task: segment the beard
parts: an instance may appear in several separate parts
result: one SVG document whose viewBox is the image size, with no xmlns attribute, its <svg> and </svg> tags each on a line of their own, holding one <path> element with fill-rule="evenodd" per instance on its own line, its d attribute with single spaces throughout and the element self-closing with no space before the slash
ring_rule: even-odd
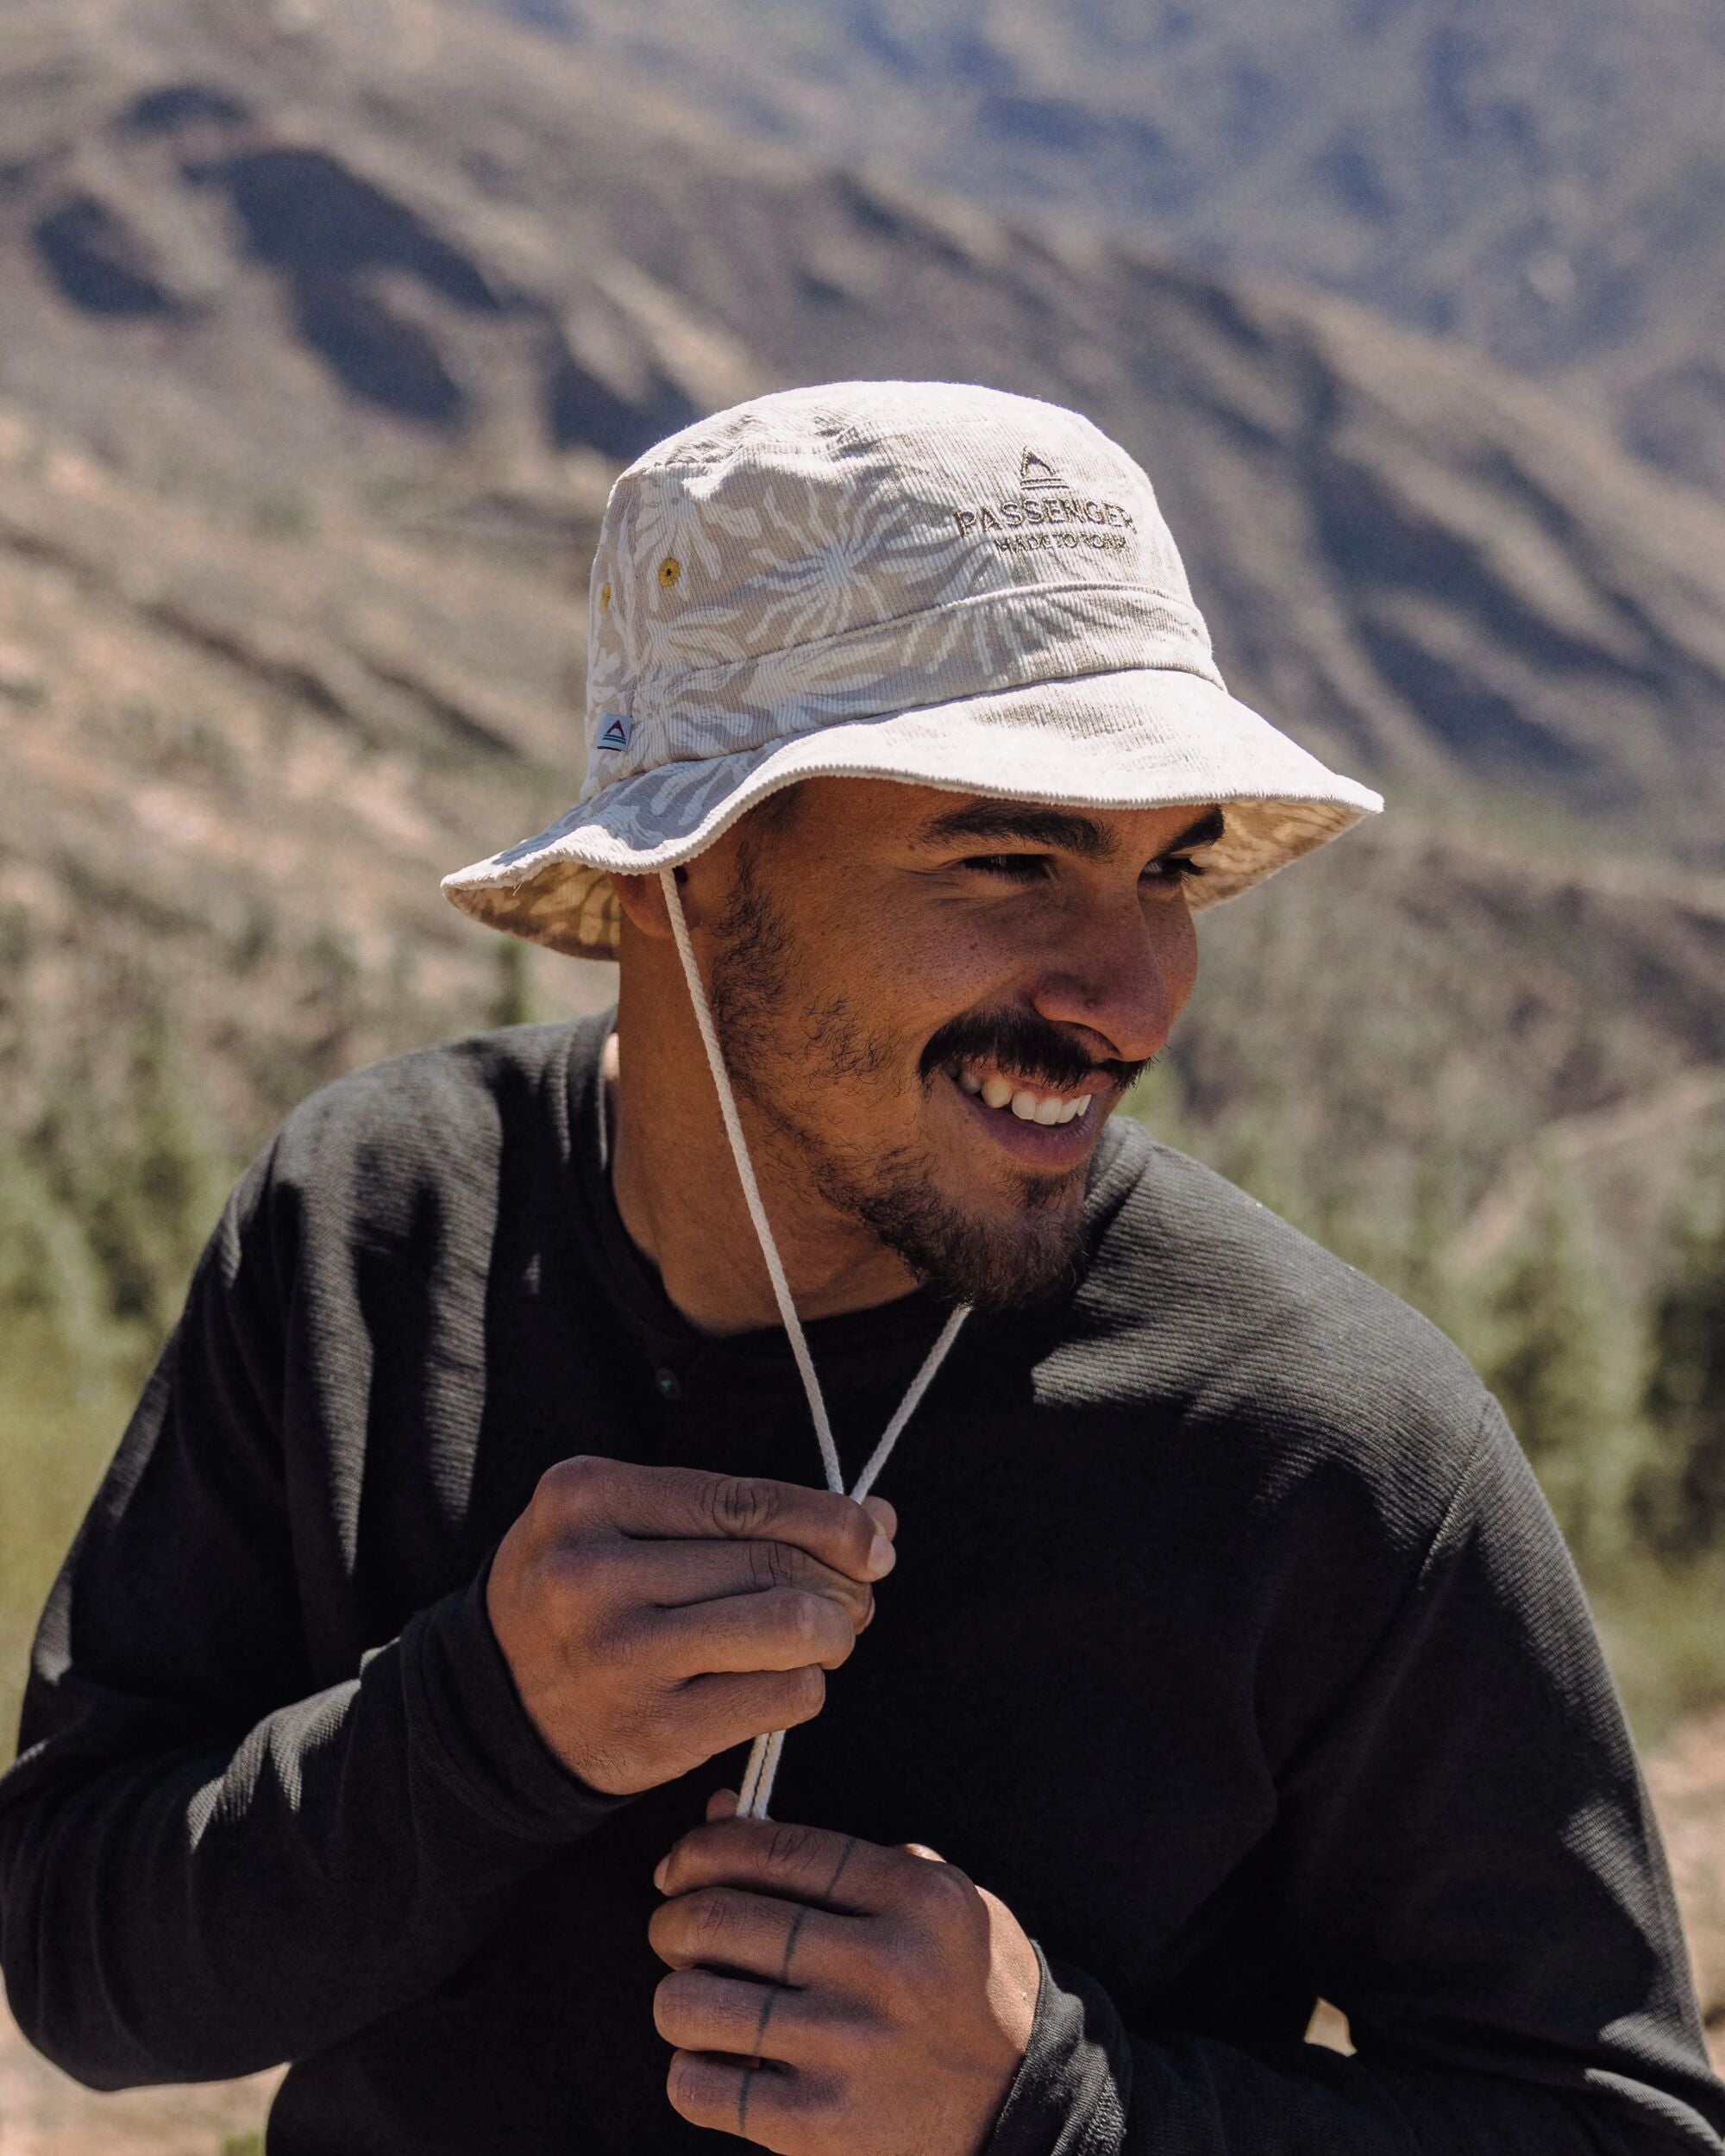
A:
<svg viewBox="0 0 1725 2156">
<path fill-rule="evenodd" d="M 819 1087 L 868 1081 L 889 1069 L 893 1052 L 867 1030 L 845 997 L 810 998 L 802 988 L 794 937 L 754 875 L 754 848 L 743 844 L 724 918 L 718 924 L 708 998 L 731 1081 L 768 1123 L 829 1206 L 871 1232 L 937 1298 L 986 1310 L 1019 1310 L 1076 1287 L 1082 1269 L 1084 1167 L 1057 1177 L 1013 1171 L 1006 1212 L 968 1209 L 939 1189 L 934 1155 L 919 1147 L 855 1148 L 812 1129 L 790 1106 Z M 994 1042 L 1018 1050 L 1017 1069 L 1071 1068 L 1074 1050 L 1057 1030 L 1016 1015 L 993 1022 L 969 1017 L 940 1030 L 923 1050 L 918 1075 L 925 1093 L 938 1080 L 954 1044 L 975 1052 Z"/>
</svg>

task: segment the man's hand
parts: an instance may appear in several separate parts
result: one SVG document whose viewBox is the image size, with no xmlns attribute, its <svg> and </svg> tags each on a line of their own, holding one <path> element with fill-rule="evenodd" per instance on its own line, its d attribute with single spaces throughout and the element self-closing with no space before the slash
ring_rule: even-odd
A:
<svg viewBox="0 0 1725 2156">
<path fill-rule="evenodd" d="M 825 1672 L 843 1664 L 873 1613 L 872 1586 L 892 1565 L 893 1507 L 787 1483 L 577 1456 L 546 1470 L 529 1505 L 499 1544 L 486 1585 L 489 1619 L 530 1715 L 555 1754 L 593 1789 L 629 1794 L 669 1781 L 731 1745 L 812 1719 L 825 1701 Z"/>
<path fill-rule="evenodd" d="M 1039 1979 L 1035 1948 L 1001 1902 L 919 1845 L 895 1850 L 821 1829 L 724 1817 L 736 1799 L 720 1791 L 709 1806 L 709 1823 L 679 1840 L 655 1876 L 668 1899 L 651 1919 L 649 1941 L 673 1971 L 655 1995 L 657 2028 L 676 2048 L 667 2085 L 673 2107 L 693 2124 L 731 2133 L 789 2156 L 975 2156 L 989 2135 L 1030 2036 Z"/>
</svg>

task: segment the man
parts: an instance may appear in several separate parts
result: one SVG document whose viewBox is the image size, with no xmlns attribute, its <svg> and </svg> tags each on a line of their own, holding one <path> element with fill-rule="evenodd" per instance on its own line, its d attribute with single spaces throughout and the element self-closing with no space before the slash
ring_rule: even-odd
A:
<svg viewBox="0 0 1725 2156">
<path fill-rule="evenodd" d="M 270 2119 L 270 2154 L 699 2150 L 717 2133 L 796 2156 L 1043 2156 L 1050 2151 L 1473 2156 L 1718 2150 L 1725 2098 L 1707 2071 L 1665 1873 L 1628 1739 L 1568 1559 L 1492 1400 L 1436 1332 L 1219 1179 L 1110 1116 L 1193 991 L 1195 906 L 1243 889 L 1379 805 L 1228 698 L 1144 473 L 1076 415 L 964 385 L 850 384 L 757 399 L 660 444 L 618 482 L 593 567 L 586 784 L 551 830 L 448 880 L 477 918 L 566 950 L 621 955 L 616 1021 L 512 1030 L 364 1071 L 304 1103 L 238 1187 L 39 1629 L 17 1764 L 0 1789 L 1 1948 L 15 2011 L 34 2042 L 94 2087 L 232 2075 L 292 2059 Z M 1350 2016 L 1355 2057 L 1302 2043 L 1320 1994 Z"/>
</svg>

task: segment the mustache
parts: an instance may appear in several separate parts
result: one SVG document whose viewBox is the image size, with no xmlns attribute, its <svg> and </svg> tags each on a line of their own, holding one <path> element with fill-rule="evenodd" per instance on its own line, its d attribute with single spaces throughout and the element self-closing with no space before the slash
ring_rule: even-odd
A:
<svg viewBox="0 0 1725 2156">
<path fill-rule="evenodd" d="M 1070 1096 L 1101 1075 L 1124 1091 L 1130 1089 L 1154 1060 L 1152 1056 L 1132 1062 L 1087 1057 L 1059 1027 L 1032 1012 L 1015 1011 L 995 1013 L 968 1013 L 947 1022 L 930 1038 L 919 1059 L 919 1075 L 925 1082 L 943 1068 L 962 1062 L 988 1062 Z"/>
</svg>

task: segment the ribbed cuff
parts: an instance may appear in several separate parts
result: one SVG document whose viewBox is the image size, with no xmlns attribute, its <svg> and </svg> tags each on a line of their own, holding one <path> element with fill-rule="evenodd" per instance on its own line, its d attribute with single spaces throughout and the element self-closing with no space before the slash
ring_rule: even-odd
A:
<svg viewBox="0 0 1725 2156">
<path fill-rule="evenodd" d="M 551 1846 L 581 1837 L 631 1800 L 595 1790 L 564 1766 L 545 1742 L 525 1708 L 492 1627 L 486 1602 L 490 1553 L 472 1583 L 415 1614 L 401 1633 L 404 1681 L 413 1740 L 442 1781 L 466 1805 L 502 1833 Z"/>
<path fill-rule="evenodd" d="M 1028 2045 L 983 2156 L 1115 2156 L 1124 2143 L 1131 2088 L 1131 2050 L 1117 2016 L 1101 1988 L 1077 1972 L 1048 1962 L 1034 1940 L 1041 1975 L 1037 2005 Z"/>
</svg>

